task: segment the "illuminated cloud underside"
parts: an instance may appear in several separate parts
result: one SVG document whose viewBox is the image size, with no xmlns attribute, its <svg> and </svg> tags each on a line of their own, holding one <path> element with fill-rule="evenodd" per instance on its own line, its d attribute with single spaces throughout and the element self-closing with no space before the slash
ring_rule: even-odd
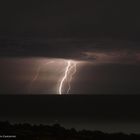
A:
<svg viewBox="0 0 140 140">
<path fill-rule="evenodd" d="M 31 89 L 34 88 L 35 85 L 34 85 L 39 79 L 41 75 L 40 74 L 42 73 L 42 69 L 44 72 L 46 68 L 46 72 L 49 69 L 51 69 L 52 73 L 53 76 L 55 72 L 56 75 L 58 74 L 56 73 L 61 73 L 60 77 L 57 76 L 56 77 L 58 77 L 58 79 L 56 78 L 56 79 L 58 82 L 58 88 L 56 88 L 56 93 L 60 95 L 63 94 L 69 94 L 70 92 L 72 79 L 74 78 L 74 73 L 75 75 L 77 67 L 76 69 L 78 63 L 81 63 L 80 61 L 78 62 L 78 61 L 62 59 L 57 59 L 49 60 L 50 59 L 46 60 L 46 63 L 45 61 L 43 65 L 42 62 L 38 67 L 34 76 L 32 80 L 31 81 L 29 88 L 29 93 L 31 93 Z M 59 71 L 54 71 L 57 69 Z M 51 80 L 53 80 L 53 79 L 49 79 Z M 47 76 L 45 77 L 48 78 Z M 48 80 L 50 80 L 48 79 L 46 79 Z M 56 85 L 57 87 L 57 84 Z"/>
</svg>

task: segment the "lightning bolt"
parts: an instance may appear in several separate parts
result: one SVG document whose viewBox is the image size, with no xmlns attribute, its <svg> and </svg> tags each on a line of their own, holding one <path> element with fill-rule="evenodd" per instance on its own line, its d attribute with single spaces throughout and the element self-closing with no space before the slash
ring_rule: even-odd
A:
<svg viewBox="0 0 140 140">
<path fill-rule="evenodd" d="M 46 62 L 45 64 L 38 66 L 36 73 L 32 80 L 30 84 L 30 88 L 28 89 L 30 90 L 33 84 L 38 78 L 40 74 L 41 69 L 45 66 L 49 64 L 54 63 L 54 61 L 49 61 L 51 62 Z"/>
<path fill-rule="evenodd" d="M 67 65 L 65 71 L 64 76 L 60 82 L 59 89 L 59 93 L 61 96 L 62 92 L 62 88 L 65 80 L 66 80 L 70 66 L 71 66 L 71 61 L 69 61 L 71 60 L 67 61 Z"/>
<path fill-rule="evenodd" d="M 40 65 L 37 69 L 36 73 L 32 80 L 32 82 L 36 81 L 39 75 L 41 68 L 41 67 Z"/>
<path fill-rule="evenodd" d="M 49 64 L 54 63 L 54 61 L 49 61 L 51 62 L 47 62 L 41 66 L 39 66 L 35 75 L 32 81 L 34 81 L 32 82 L 36 81 L 40 73 L 41 68 Z"/>
<path fill-rule="evenodd" d="M 66 65 L 64 69 L 64 74 L 59 82 L 58 93 L 59 94 L 61 95 L 62 93 L 63 95 L 64 89 L 67 95 L 68 94 L 71 88 L 71 82 L 75 73 L 76 73 L 77 69 L 77 62 L 73 60 L 62 60 L 65 64 L 66 62 Z M 32 80 L 31 81 L 31 82 L 29 86 L 28 91 L 30 94 L 33 85 L 34 83 L 38 78 L 41 72 L 41 70 L 43 67 L 52 63 L 53 63 L 58 61 L 51 61 L 47 62 L 38 66 L 36 70 L 35 74 Z"/>
<path fill-rule="evenodd" d="M 74 75 L 76 72 L 77 67 L 77 63 L 74 63 L 72 67 L 71 65 L 70 71 L 72 71 L 71 75 L 70 73 L 70 78 L 68 80 L 68 87 L 67 94 L 68 94 L 71 88 L 71 84 L 70 84 Z"/>
<path fill-rule="evenodd" d="M 62 93 L 63 87 L 66 80 L 68 79 L 68 89 L 66 93 L 70 93 L 69 92 L 71 88 L 70 83 L 72 79 L 72 78 L 76 71 L 76 62 L 69 60 L 66 61 L 67 64 L 65 70 L 64 75 L 61 80 L 59 86 L 59 92 L 60 96 Z M 71 71 L 71 70 L 73 70 L 72 74 Z"/>
</svg>

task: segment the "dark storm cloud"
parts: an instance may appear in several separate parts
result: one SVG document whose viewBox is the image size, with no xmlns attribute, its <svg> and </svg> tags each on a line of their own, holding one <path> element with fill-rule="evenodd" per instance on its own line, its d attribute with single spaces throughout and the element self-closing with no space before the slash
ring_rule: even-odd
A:
<svg viewBox="0 0 140 140">
<path fill-rule="evenodd" d="M 0 1 L 0 18 L 1 16 L 0 28 L 1 34 L 11 34 L 12 36 L 16 34 L 20 35 L 29 34 L 33 36 L 36 35 L 46 37 L 50 37 L 54 38 L 61 37 L 63 38 L 68 37 L 87 37 L 87 38 L 91 37 L 95 38 L 96 37 L 101 38 L 108 37 L 122 39 L 139 40 L 140 34 L 140 18 L 139 11 L 140 13 L 139 4 L 137 1 L 132 2 L 128 1 L 116 0 L 117 1 L 108 0 L 106 1 L 102 0 L 96 1 L 98 0 L 87 0 L 86 2 L 81 0 L 69 0 L 65 1 L 61 0 L 60 1 L 56 0 L 40 0 L 42 1 L 36 0 L 22 0 L 18 1 L 18 0 L 11 1 L 12 0 Z"/>
<path fill-rule="evenodd" d="M 76 59 L 88 61 L 92 62 L 103 63 L 138 63 L 140 60 L 140 54 L 139 43 L 127 41 L 123 41 L 107 39 L 65 39 L 56 39 L 58 40 L 53 40 L 49 41 L 48 46 L 55 47 L 59 50 L 57 51 L 60 52 L 60 56 L 58 57 L 63 57 Z"/>
<path fill-rule="evenodd" d="M 139 17 L 139 7 L 136 5 L 139 3 L 135 2 L 131 3 L 130 1 L 124 2 L 126 1 L 116 1 L 106 0 L 108 1 L 100 0 L 101 1 L 91 0 L 84 1 L 78 0 L 73 0 L 65 2 L 59 1 L 60 2 L 53 1 L 53 2 L 49 4 L 49 8 L 48 13 L 49 11 L 48 22 L 48 36 L 53 37 L 85 37 L 105 37 L 129 39 L 135 40 L 139 39 L 140 22 Z"/>
<path fill-rule="evenodd" d="M 2 57 L 44 57 L 57 58 L 74 59 L 100 63 L 133 63 L 138 64 L 140 60 L 140 51 L 139 47 L 140 43 L 138 42 L 123 41 L 107 39 L 74 39 L 70 38 L 64 39 L 65 38 L 57 39 L 50 39 L 46 40 L 42 39 L 34 40 L 35 39 L 17 40 L 1 40 L 0 55 Z"/>
<path fill-rule="evenodd" d="M 139 41 L 140 33 L 139 7 L 137 2 L 130 3 L 129 1 L 125 2 L 120 1 L 102 0 L 98 1 L 94 0 L 83 1 L 79 0 L 57 1 L 59 0 L 46 1 L 44 0 L 40 1 L 36 0 L 20 1 L 16 0 L 14 1 L 0 2 L 0 14 L 1 18 L 0 27 L 0 56 L 3 57 L 37 57 L 70 58 L 91 61 L 98 60 L 98 61 L 102 59 L 108 62 L 139 61 L 139 47 L 140 43 L 135 42 Z"/>
</svg>

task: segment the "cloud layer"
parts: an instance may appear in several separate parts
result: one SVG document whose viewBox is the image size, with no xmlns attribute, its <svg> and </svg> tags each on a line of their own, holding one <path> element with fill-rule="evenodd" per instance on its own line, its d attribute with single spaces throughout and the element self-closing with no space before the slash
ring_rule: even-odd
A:
<svg viewBox="0 0 140 140">
<path fill-rule="evenodd" d="M 137 42 L 132 42 L 117 40 L 106 39 L 102 40 L 97 39 L 74 39 L 70 38 L 64 39 L 65 38 L 60 38 L 58 39 L 48 39 L 47 41 L 42 39 L 34 40 L 36 39 L 30 40 L 5 40 L 1 41 L 0 50 L 0 56 L 3 57 L 43 57 L 58 58 L 73 59 L 86 61 L 100 63 L 133 63 L 138 64 L 140 61 L 140 50 L 139 48 L 140 44 Z"/>
</svg>

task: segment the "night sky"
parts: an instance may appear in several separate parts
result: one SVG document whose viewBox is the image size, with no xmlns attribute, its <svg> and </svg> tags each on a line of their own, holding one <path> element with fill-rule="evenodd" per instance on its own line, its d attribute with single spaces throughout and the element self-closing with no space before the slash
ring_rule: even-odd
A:
<svg viewBox="0 0 140 140">
<path fill-rule="evenodd" d="M 0 1 L 0 90 L 0 100 L 1 120 L 5 119 L 17 122 L 25 120 L 34 123 L 53 123 L 58 122 L 70 127 L 93 129 L 99 129 L 110 132 L 113 131 L 140 132 L 140 114 L 139 110 L 140 102 L 140 86 L 139 82 L 140 76 L 140 15 L 139 3 L 137 1 L 107 0 L 86 0 L 64 0 L 66 1 L 50 0 L 35 1 L 29 0 L 19 0 L 9 1 Z M 59 96 L 58 93 L 59 84 L 64 72 L 66 65 L 69 60 L 77 63 L 77 69 L 71 80 L 71 89 L 67 96 L 65 92 L 69 83 L 64 86 L 63 95 Z"/>
</svg>

